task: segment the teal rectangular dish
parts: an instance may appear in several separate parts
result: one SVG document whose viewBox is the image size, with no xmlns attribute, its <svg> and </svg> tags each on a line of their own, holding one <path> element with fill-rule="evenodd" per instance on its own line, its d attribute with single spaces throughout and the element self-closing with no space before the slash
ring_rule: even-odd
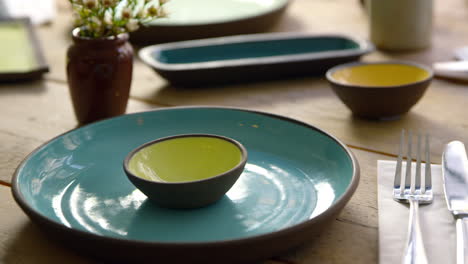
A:
<svg viewBox="0 0 468 264">
<path fill-rule="evenodd" d="M 318 35 L 302 33 L 268 33 L 264 34 L 245 35 L 178 42 L 148 46 L 140 50 L 139 55 L 142 60 L 164 78 L 175 85 L 188 86 L 195 86 L 211 84 L 222 84 L 238 82 L 286 78 L 302 76 L 315 76 L 323 74 L 330 68 L 338 64 L 356 60 L 373 50 L 373 46 L 367 41 L 343 35 Z"/>
</svg>

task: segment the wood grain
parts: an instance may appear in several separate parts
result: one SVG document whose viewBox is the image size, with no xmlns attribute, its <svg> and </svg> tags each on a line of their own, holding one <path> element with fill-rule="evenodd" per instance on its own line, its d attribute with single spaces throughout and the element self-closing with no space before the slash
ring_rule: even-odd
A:
<svg viewBox="0 0 468 264">
<path fill-rule="evenodd" d="M 441 80 L 434 80 L 424 97 L 409 113 L 398 120 L 383 122 L 355 119 L 348 110 L 333 93 L 324 78 L 307 78 L 301 79 L 188 89 L 173 87 L 135 57 L 134 76 L 131 91 L 131 97 L 136 100 L 161 106 L 204 105 L 233 106 L 266 111 L 293 117 L 317 126 L 335 135 L 349 145 L 373 151 L 379 151 L 395 155 L 399 131 L 404 128 L 431 133 L 433 141 L 432 160 L 440 163 L 440 155 L 444 144 L 454 139 L 468 141 L 468 134 L 463 132 L 468 126 L 463 109 L 468 96 L 467 85 Z M 272 31 L 295 31 L 319 33 L 342 33 L 367 38 L 368 29 L 367 11 L 356 1 L 343 0 L 321 1 L 295 0 L 291 4 L 282 20 Z M 431 48 L 418 51 L 399 53 L 391 53 L 383 51 L 377 51 L 365 57 L 366 61 L 376 61 L 400 59 L 416 61 L 430 66 L 435 61 L 451 60 L 453 49 L 468 43 L 468 27 L 459 21 L 468 20 L 466 1 L 450 0 L 442 1 L 436 1 L 433 32 L 433 44 Z M 65 51 L 70 42 L 69 33 L 71 26 L 71 18 L 69 14 L 69 6 L 61 2 L 57 22 L 50 25 L 39 28 L 40 37 L 45 47 L 46 56 L 51 66 L 51 72 L 45 78 L 66 84 L 65 67 Z"/>
<path fill-rule="evenodd" d="M 324 78 L 311 78 L 187 89 L 173 87 L 136 58 L 128 112 L 142 111 L 168 106 L 206 105 L 231 106 L 266 111 L 299 119 L 325 130 L 352 147 L 361 165 L 361 181 L 356 193 L 335 222 L 318 237 L 285 255 L 276 257 L 262 264 L 355 263 L 377 263 L 377 230 L 378 226 L 376 164 L 378 159 L 388 159 L 397 152 L 398 135 L 402 128 L 430 133 L 432 145 L 431 160 L 439 164 L 444 143 L 455 139 L 468 142 L 468 121 L 465 116 L 465 106 L 468 99 L 468 86 L 464 84 L 435 79 L 420 102 L 406 115 L 400 119 L 391 121 L 369 121 L 355 118 L 333 93 Z M 90 259 L 81 256 L 49 241 L 46 235 L 30 222 L 13 201 L 8 184 L 15 169 L 24 157 L 35 148 L 48 140 L 77 126 L 69 97 L 65 71 L 65 54 L 70 41 L 71 20 L 69 3 L 65 0 L 57 0 L 58 12 L 55 22 L 36 28 L 51 70 L 42 81 L 26 83 L 0 85 L 0 201 L 0 263 L 93 263 Z M 272 31 L 294 31 L 320 33 L 345 33 L 367 38 L 368 26 L 367 13 L 357 0 L 293 0 L 284 18 Z M 375 61 L 401 59 L 410 60 L 430 65 L 434 62 L 452 60 L 453 49 L 468 44 L 468 2 L 457 0 L 435 0 L 435 10 L 432 47 L 424 50 L 401 53 L 376 51 L 365 57 L 365 61 Z"/>
</svg>

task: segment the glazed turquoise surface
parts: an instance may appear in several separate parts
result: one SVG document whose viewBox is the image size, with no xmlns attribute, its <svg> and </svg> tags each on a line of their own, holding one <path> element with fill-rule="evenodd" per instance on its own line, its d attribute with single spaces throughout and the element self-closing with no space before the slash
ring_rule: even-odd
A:
<svg viewBox="0 0 468 264">
<path fill-rule="evenodd" d="M 165 4 L 165 9 L 168 14 L 167 18 L 158 19 L 151 22 L 152 25 L 186 25 L 197 24 L 216 23 L 230 21 L 259 15 L 270 12 L 283 6 L 287 3 L 287 0 L 203 0 L 172 0 Z"/>
<path fill-rule="evenodd" d="M 346 38 L 336 37 L 302 37 L 300 38 L 295 38 L 257 41 L 236 43 L 228 43 L 212 45 L 199 46 L 195 47 L 161 50 L 153 52 L 153 57 L 160 62 L 170 64 L 190 63 L 250 58 L 254 58 L 311 53 L 357 49 L 360 47 L 357 43 Z"/>
<path fill-rule="evenodd" d="M 248 111 L 217 108 L 173 108 L 150 112 L 132 114 L 92 124 L 70 132 L 53 140 L 32 154 L 18 169 L 13 185 L 22 200 L 35 211 L 51 220 L 71 228 L 105 236 L 135 240 L 165 242 L 206 242 L 249 237 L 280 230 L 308 220 L 324 212 L 345 192 L 353 177 L 353 162 L 347 152 L 335 141 L 325 134 L 295 122 Z M 122 161 L 130 151 L 144 143 L 162 137 L 189 133 L 203 133 L 223 135 L 242 142 L 249 153 L 249 159 L 244 172 L 234 186 L 219 202 L 205 208 L 190 210 L 174 210 L 160 208 L 147 201 L 146 197 L 131 184 L 122 169 Z"/>
</svg>

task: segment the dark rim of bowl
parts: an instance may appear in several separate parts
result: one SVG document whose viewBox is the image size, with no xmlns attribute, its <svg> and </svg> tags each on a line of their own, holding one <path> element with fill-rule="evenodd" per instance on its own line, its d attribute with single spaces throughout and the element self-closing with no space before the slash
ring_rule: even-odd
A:
<svg viewBox="0 0 468 264">
<path fill-rule="evenodd" d="M 336 66 L 329 69 L 326 73 L 326 77 L 329 82 L 345 87 L 352 87 L 366 89 L 371 89 L 384 87 L 387 88 L 399 88 L 404 87 L 410 85 L 414 85 L 423 83 L 428 81 L 432 79 L 434 75 L 433 71 L 428 67 L 424 65 L 417 63 L 409 61 L 398 60 L 394 61 L 370 62 L 354 62 L 342 64 Z M 387 65 L 385 64 L 403 65 L 407 65 L 415 67 L 423 70 L 427 72 L 428 76 L 420 81 L 397 85 L 380 86 L 374 85 L 361 85 L 345 83 L 340 82 L 334 79 L 332 76 L 333 73 L 344 68 L 359 66 L 364 65 Z"/>
<path fill-rule="evenodd" d="M 347 146 L 335 137 L 328 133 L 316 127 L 304 122 L 288 117 L 276 114 L 254 110 L 231 107 L 219 106 L 179 106 L 134 113 L 106 119 L 77 128 L 71 130 L 61 134 L 47 141 L 38 147 L 25 157 L 15 171 L 12 180 L 12 187 L 11 189 L 13 197 L 17 203 L 24 211 L 52 226 L 58 230 L 65 233 L 69 232 L 75 235 L 97 240 L 101 243 L 110 243 L 119 244 L 125 246 L 133 246 L 138 245 L 142 246 L 163 247 L 180 247 L 201 248 L 215 246 L 234 246 L 249 242 L 260 242 L 282 236 L 288 234 L 294 234 L 313 225 L 318 222 L 326 220 L 336 214 L 338 210 L 342 209 L 350 199 L 357 189 L 360 177 L 360 168 L 357 159 Z M 352 164 L 352 175 L 350 181 L 342 195 L 324 211 L 313 217 L 293 225 L 271 232 L 255 235 L 231 239 L 191 242 L 172 242 L 150 241 L 120 238 L 100 235 L 87 231 L 67 227 L 60 222 L 51 219 L 41 213 L 32 207 L 24 197 L 20 190 L 21 188 L 18 182 L 19 173 L 22 168 L 32 156 L 52 142 L 65 135 L 84 128 L 97 124 L 125 118 L 129 116 L 135 116 L 142 113 L 170 111 L 173 110 L 184 110 L 188 109 L 203 109 L 226 110 L 246 112 L 265 116 L 278 119 L 297 124 L 318 132 L 329 138 L 342 148 L 350 159 Z"/>
<path fill-rule="evenodd" d="M 168 185 L 173 185 L 193 183 L 208 181 L 217 178 L 222 177 L 228 174 L 242 166 L 244 166 L 247 161 L 248 153 L 245 147 L 239 142 L 231 138 L 224 136 L 213 134 L 196 133 L 194 134 L 182 134 L 164 137 L 143 144 L 139 146 L 130 152 L 126 157 L 123 162 L 123 166 L 124 170 L 127 174 L 144 181 L 144 182 Z M 237 147 L 241 152 L 241 159 L 235 166 L 228 170 L 219 174 L 202 179 L 192 181 L 176 182 L 152 181 L 138 176 L 131 172 L 131 171 L 128 167 L 130 161 L 135 154 L 141 150 L 152 145 L 165 141 L 178 138 L 184 138 L 186 137 L 208 137 L 221 139 L 229 142 Z"/>
</svg>

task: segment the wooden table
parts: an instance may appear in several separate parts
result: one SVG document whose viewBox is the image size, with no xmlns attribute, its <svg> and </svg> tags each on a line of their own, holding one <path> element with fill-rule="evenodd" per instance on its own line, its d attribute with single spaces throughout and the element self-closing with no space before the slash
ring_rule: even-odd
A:
<svg viewBox="0 0 468 264">
<path fill-rule="evenodd" d="M 396 153 L 399 131 L 403 128 L 430 132 L 432 136 L 432 161 L 439 163 L 443 145 L 455 138 L 468 143 L 468 121 L 465 116 L 465 104 L 468 100 L 468 86 L 461 84 L 435 79 L 421 101 L 406 115 L 399 120 L 383 122 L 369 121 L 354 118 L 349 111 L 335 96 L 323 78 L 311 78 L 200 89 L 180 89 L 173 87 L 136 59 L 128 113 L 170 106 L 193 105 L 213 105 L 232 106 L 265 111 L 288 116 L 310 123 L 336 136 L 349 146 L 356 155 L 361 166 L 361 180 L 357 192 L 333 224 L 318 237 L 286 255 L 279 256 L 263 263 L 376 263 L 378 258 L 378 219 L 376 173 L 377 159 L 394 159 Z M 52 24 L 38 27 L 37 31 L 51 69 L 43 80 L 29 83 L 0 85 L 0 208 L 0 262 L 9 263 L 89 263 L 93 261 L 49 241 L 46 234 L 39 231 L 14 202 L 10 190 L 11 175 L 22 159 L 36 147 L 53 137 L 77 126 L 69 97 L 65 73 L 65 52 L 70 42 L 69 35 L 71 24 L 70 10 L 67 1 L 57 1 L 58 15 Z M 289 7 L 287 13 L 273 31 L 292 31 L 352 33 L 367 39 L 368 25 L 367 14 L 358 1 L 344 0 L 294 0 Z M 454 48 L 468 44 L 468 15 L 466 1 L 458 0 L 436 0 L 433 44 L 431 48 L 421 51 L 405 53 L 386 53 L 378 51 L 366 56 L 364 60 L 375 61 L 385 59 L 409 59 L 429 65 L 433 62 L 451 60 Z"/>
</svg>

